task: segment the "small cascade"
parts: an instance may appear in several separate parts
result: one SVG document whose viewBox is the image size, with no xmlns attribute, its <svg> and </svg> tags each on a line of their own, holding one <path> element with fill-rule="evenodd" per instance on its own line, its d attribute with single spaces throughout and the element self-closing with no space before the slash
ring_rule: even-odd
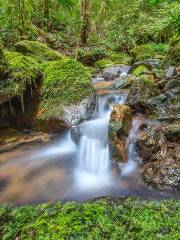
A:
<svg viewBox="0 0 180 240">
<path fill-rule="evenodd" d="M 110 117 L 114 104 L 122 103 L 125 99 L 123 95 L 119 94 L 108 94 L 103 96 L 99 96 L 98 99 L 96 111 L 96 118 L 92 120 L 83 123 L 79 126 L 80 138 L 77 156 L 78 162 L 78 166 L 76 174 L 76 178 L 78 181 L 78 185 L 79 183 L 81 188 L 83 184 L 87 189 L 87 186 L 92 186 L 93 188 L 97 186 L 94 182 L 95 182 L 99 185 L 109 183 L 110 171 L 109 172 L 110 162 L 110 158 L 108 142 L 108 129 Z"/>
<path fill-rule="evenodd" d="M 124 165 L 122 168 L 121 176 L 126 176 L 133 172 L 138 166 L 139 162 L 137 151 L 136 141 L 140 132 L 140 126 L 145 123 L 146 123 L 146 120 L 144 116 L 142 115 L 138 115 L 134 117 L 132 122 L 132 126 L 128 139 L 127 144 L 128 146 L 127 151 L 127 155 L 128 161 Z"/>
</svg>

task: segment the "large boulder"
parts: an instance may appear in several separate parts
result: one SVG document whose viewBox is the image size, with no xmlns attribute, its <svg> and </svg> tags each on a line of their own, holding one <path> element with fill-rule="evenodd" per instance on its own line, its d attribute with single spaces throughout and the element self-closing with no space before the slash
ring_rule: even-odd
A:
<svg viewBox="0 0 180 240">
<path fill-rule="evenodd" d="M 90 73 L 87 68 L 77 61 L 73 59 L 66 58 L 59 61 L 51 61 L 44 65 L 44 69 L 45 77 L 43 84 L 42 91 L 42 99 L 38 115 L 37 116 L 39 120 L 53 120 L 63 122 L 70 127 L 75 125 L 79 123 L 83 120 L 89 118 L 94 111 L 95 107 L 95 102 L 96 97 L 94 91 L 95 91 L 91 83 Z"/>
<path fill-rule="evenodd" d="M 111 151 L 111 155 L 112 159 L 118 161 L 118 162 L 127 160 L 126 148 L 126 144 L 127 138 L 129 134 L 131 128 L 132 116 L 131 112 L 131 108 L 126 105 L 120 105 L 120 104 L 114 106 L 111 115 L 109 127 L 109 142 Z"/>
<path fill-rule="evenodd" d="M 174 145 L 170 147 L 173 149 L 168 149 L 168 153 L 164 159 L 153 162 L 146 165 L 144 170 L 142 174 L 144 179 L 146 183 L 152 186 L 156 189 L 160 191 L 180 191 L 180 157 L 179 159 L 180 153 L 180 146 L 178 146 L 178 147 Z"/>
<path fill-rule="evenodd" d="M 180 160 L 179 156 L 180 146 L 178 142 L 178 136 L 176 139 L 176 134 L 179 135 L 179 123 L 168 125 L 168 124 L 153 126 L 149 126 L 145 133 L 140 136 L 137 141 L 137 147 L 139 156 L 144 164 L 144 169 L 142 173 L 143 178 L 146 183 L 161 191 L 178 191 L 180 190 L 179 186 L 180 182 Z"/>
</svg>

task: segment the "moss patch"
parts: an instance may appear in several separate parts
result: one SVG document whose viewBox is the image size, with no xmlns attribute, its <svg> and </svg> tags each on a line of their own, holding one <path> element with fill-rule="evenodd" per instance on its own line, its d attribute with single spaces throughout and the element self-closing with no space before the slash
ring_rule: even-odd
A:
<svg viewBox="0 0 180 240">
<path fill-rule="evenodd" d="M 138 46 L 132 49 L 131 52 L 132 56 L 136 58 L 134 59 L 143 60 L 143 59 L 139 59 L 141 55 L 141 58 L 142 58 L 143 55 L 144 57 L 145 58 L 153 58 L 157 53 L 156 51 L 152 46 L 148 45 L 141 45 L 139 46 Z"/>
<path fill-rule="evenodd" d="M 142 65 L 142 66 L 137 67 L 132 73 L 136 76 L 141 76 L 139 75 L 145 74 L 149 72 L 147 68 L 146 67 Z"/>
<path fill-rule="evenodd" d="M 17 52 L 19 52 L 25 54 L 30 54 L 35 56 L 37 60 L 41 61 L 46 60 L 58 60 L 62 59 L 63 55 L 58 52 L 49 48 L 48 46 L 44 44 L 37 41 L 33 41 L 23 40 L 25 41 L 21 41 L 15 44 L 14 46 Z"/>
<path fill-rule="evenodd" d="M 113 53 L 108 57 L 116 64 L 120 64 L 131 65 L 132 61 L 132 59 L 128 54 L 124 53 Z"/>
<path fill-rule="evenodd" d="M 98 61 L 96 61 L 95 66 L 97 68 L 101 69 L 112 66 L 114 65 L 113 61 L 112 61 L 108 59 L 102 59 Z"/>
<path fill-rule="evenodd" d="M 60 110 L 60 105 L 67 105 L 77 103 L 84 99 L 88 95 L 93 92 L 93 88 L 90 82 L 90 73 L 87 68 L 80 63 L 75 60 L 67 58 L 59 61 L 51 61 L 44 65 L 45 78 L 44 81 L 42 93 L 42 97 L 43 99 L 41 108 L 44 109 L 42 116 L 47 117 L 57 117 L 57 115 L 61 115 Z"/>
<path fill-rule="evenodd" d="M 35 80 L 42 75 L 41 68 L 40 66 L 32 57 L 28 56 L 24 56 L 20 53 L 14 52 L 5 51 L 4 53 L 8 63 L 10 71 L 10 75 L 8 80 L 4 82 L 4 84 L 1 90 L 3 94 L 6 94 L 12 97 L 15 96 L 22 96 L 23 93 L 27 86 L 28 85 L 32 85 L 30 84 L 35 83 Z"/>
<path fill-rule="evenodd" d="M 142 239 L 151 240 L 158 239 L 175 240 L 179 239 L 180 226 L 179 222 L 180 202 L 171 200 L 158 202 L 154 201 L 143 201 L 129 198 L 124 200 L 117 200 L 106 199 L 93 202 L 80 203 L 69 202 L 65 204 L 61 203 L 51 204 L 43 204 L 35 206 L 24 206 L 16 208 L 4 207 L 0 207 L 0 234 L 3 240 L 17 239 L 90 239 L 113 239 L 121 239 L 125 240 L 134 239 Z"/>
</svg>

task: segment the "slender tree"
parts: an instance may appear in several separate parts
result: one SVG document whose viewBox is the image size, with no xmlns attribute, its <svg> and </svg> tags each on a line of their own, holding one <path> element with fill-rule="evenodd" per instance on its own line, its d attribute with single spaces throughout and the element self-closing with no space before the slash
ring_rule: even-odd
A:
<svg viewBox="0 0 180 240">
<path fill-rule="evenodd" d="M 81 37 L 81 44 L 83 45 L 87 45 L 88 37 L 89 37 L 90 23 L 90 0 L 80 0 L 80 7 L 81 23 L 82 23 L 81 30 L 80 39 Z"/>
</svg>

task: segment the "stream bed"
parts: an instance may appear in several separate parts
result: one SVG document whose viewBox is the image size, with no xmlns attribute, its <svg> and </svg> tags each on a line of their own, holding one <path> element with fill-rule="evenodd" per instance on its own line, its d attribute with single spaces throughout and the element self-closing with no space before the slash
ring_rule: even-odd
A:
<svg viewBox="0 0 180 240">
<path fill-rule="evenodd" d="M 129 143 L 128 148 L 128 159 L 126 163 L 119 164 L 111 160 L 108 141 L 108 129 L 111 112 L 114 104 L 123 104 L 127 96 L 127 92 L 121 92 L 103 91 L 98 95 L 96 111 L 91 119 L 82 123 L 74 129 L 71 129 L 63 135 L 45 145 L 31 144 L 23 145 L 9 152 L 1 153 L 0 158 L 0 204 L 7 203 L 15 205 L 35 203 L 60 200 L 65 201 L 71 200 L 82 201 L 103 196 L 116 196 L 120 197 L 133 196 L 149 199 L 180 198 L 179 194 L 169 194 L 161 193 L 147 186 L 143 181 L 141 177 L 141 166 L 137 160 L 136 148 L 133 143 Z M 134 118 L 130 135 L 136 135 L 138 130 L 138 120 Z"/>
</svg>

